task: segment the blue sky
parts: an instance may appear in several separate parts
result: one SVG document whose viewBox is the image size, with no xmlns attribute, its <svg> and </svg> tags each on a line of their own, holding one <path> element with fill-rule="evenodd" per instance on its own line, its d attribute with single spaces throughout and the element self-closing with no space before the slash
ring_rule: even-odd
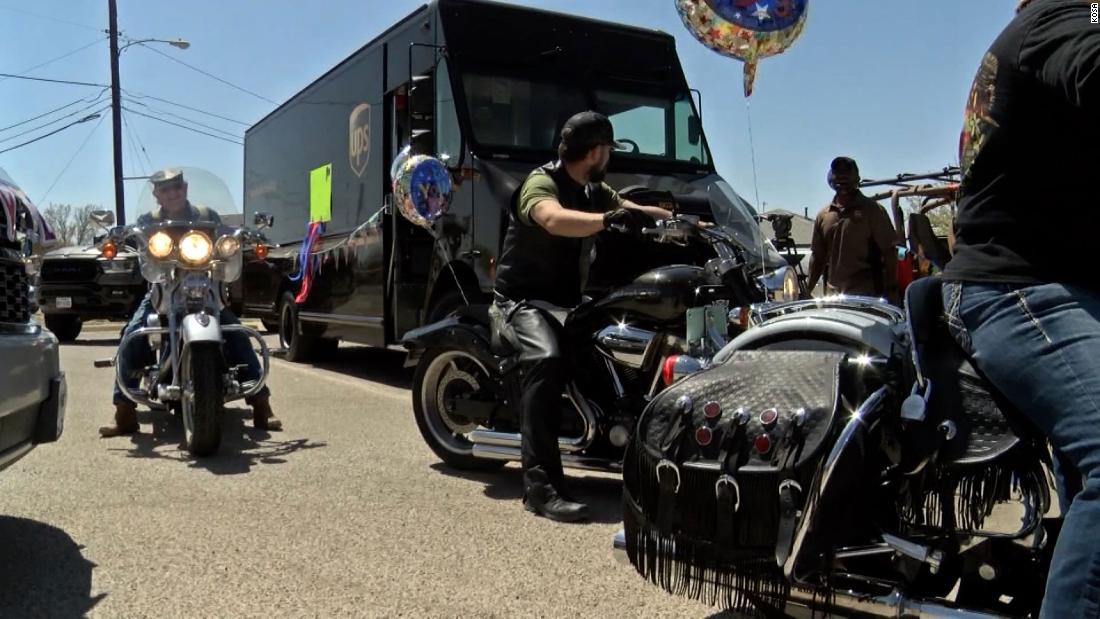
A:
<svg viewBox="0 0 1100 619">
<path fill-rule="evenodd" d="M 1012 16 L 1015 0 L 928 0 L 922 1 L 812 0 L 806 32 L 786 54 L 762 61 L 750 103 L 760 201 L 770 207 L 813 212 L 830 197 L 824 179 L 828 161 L 839 153 L 858 159 L 864 177 L 890 176 L 899 172 L 934 170 L 956 162 L 958 136 L 966 94 L 982 53 Z M 193 45 L 186 51 L 159 44 L 154 49 L 280 103 L 422 3 L 411 0 L 189 0 L 185 3 L 119 0 L 119 29 L 132 38 L 188 39 Z M 671 0 L 521 0 L 521 4 L 663 30 L 674 35 L 688 82 L 703 92 L 704 126 L 719 170 L 748 200 L 755 202 L 746 102 L 741 92 L 741 64 L 702 47 L 683 26 Z M 28 73 L 33 76 L 100 83 L 109 83 L 106 0 L 0 0 L 0 72 L 14 74 L 92 43 L 84 50 Z M 110 116 L 105 110 L 103 123 L 93 120 L 26 147 L 0 155 L 0 165 L 35 201 L 113 204 Z M 122 53 L 121 82 L 124 89 L 169 100 L 251 124 L 275 107 L 272 103 L 224 85 L 139 45 Z M 169 164 L 206 168 L 225 179 L 240 206 L 243 147 L 130 114 L 123 141 L 127 175 L 139 175 Z M 36 122 L 0 133 L 0 150 L 81 117 L 110 102 L 95 100 L 101 89 L 0 79 L 0 128 L 81 99 L 87 100 Z M 241 137 L 246 127 L 146 99 L 123 104 L 137 111 L 171 111 Z M 43 130 L 9 140 L 14 133 L 88 106 L 85 112 Z M 131 210 L 144 183 L 130 180 L 126 197 Z"/>
</svg>

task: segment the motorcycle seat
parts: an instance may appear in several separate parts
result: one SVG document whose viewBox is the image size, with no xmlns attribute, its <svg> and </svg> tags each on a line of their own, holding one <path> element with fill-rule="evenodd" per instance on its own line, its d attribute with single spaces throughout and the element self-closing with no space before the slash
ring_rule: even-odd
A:
<svg viewBox="0 0 1100 619">
<path fill-rule="evenodd" d="M 955 464 L 960 466 L 981 465 L 991 462 L 1020 443 L 1024 439 L 1041 439 L 1037 429 L 984 377 L 948 330 L 942 299 L 942 280 L 938 277 L 926 277 L 911 284 L 906 291 L 905 304 L 913 364 L 918 373 L 918 386 L 931 383 L 931 394 L 927 403 L 927 422 L 934 425 L 950 422 L 955 426 L 956 436 L 939 449 Z"/>
</svg>

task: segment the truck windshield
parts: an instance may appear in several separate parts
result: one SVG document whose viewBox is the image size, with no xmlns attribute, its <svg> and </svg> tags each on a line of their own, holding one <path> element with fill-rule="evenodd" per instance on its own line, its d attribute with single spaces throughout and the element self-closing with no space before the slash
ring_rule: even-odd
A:
<svg viewBox="0 0 1100 619">
<path fill-rule="evenodd" d="M 567 118 L 580 111 L 594 109 L 608 116 L 614 127 L 616 140 L 625 142 L 628 149 L 615 156 L 657 160 L 669 160 L 707 167 L 710 162 L 697 115 L 688 92 L 673 96 L 623 89 L 599 89 L 588 91 L 580 87 L 553 81 L 538 81 L 526 78 L 467 72 L 463 76 L 465 97 L 474 139 L 481 146 L 546 152 L 554 149 L 558 132 Z"/>
</svg>

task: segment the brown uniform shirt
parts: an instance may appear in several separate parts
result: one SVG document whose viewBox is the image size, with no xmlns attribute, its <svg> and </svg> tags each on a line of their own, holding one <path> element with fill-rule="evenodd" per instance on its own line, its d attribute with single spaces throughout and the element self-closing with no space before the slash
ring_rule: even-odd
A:
<svg viewBox="0 0 1100 619">
<path fill-rule="evenodd" d="M 811 246 L 813 262 L 824 261 L 828 287 L 845 294 L 893 297 L 896 292 L 896 233 L 884 207 L 860 193 L 849 206 L 842 208 L 834 202 L 823 208 L 817 215 L 814 226 Z"/>
</svg>

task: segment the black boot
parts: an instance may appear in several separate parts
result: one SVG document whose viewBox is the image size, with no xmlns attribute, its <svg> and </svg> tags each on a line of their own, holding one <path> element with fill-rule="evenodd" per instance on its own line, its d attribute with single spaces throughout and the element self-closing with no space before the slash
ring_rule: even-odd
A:
<svg viewBox="0 0 1100 619">
<path fill-rule="evenodd" d="M 524 507 L 528 511 L 555 521 L 564 522 L 574 522 L 587 519 L 589 515 L 588 505 L 582 503 L 570 501 L 563 498 L 548 480 L 545 473 L 537 468 L 529 470 L 525 474 L 526 491 L 524 497 Z"/>
</svg>

